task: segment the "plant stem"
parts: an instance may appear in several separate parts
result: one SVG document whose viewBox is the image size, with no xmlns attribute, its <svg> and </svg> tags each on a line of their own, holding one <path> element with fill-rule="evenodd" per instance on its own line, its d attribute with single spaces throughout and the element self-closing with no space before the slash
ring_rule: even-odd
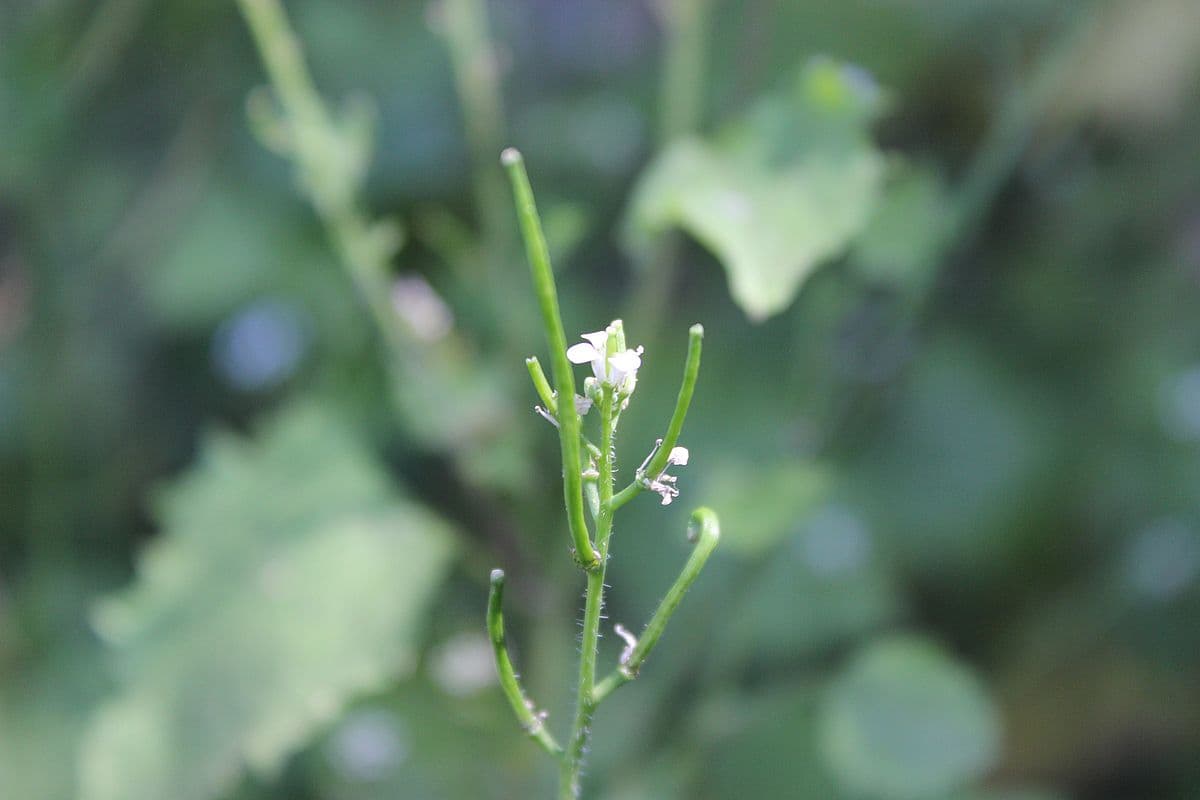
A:
<svg viewBox="0 0 1200 800">
<path fill-rule="evenodd" d="M 500 157 L 509 174 L 536 295 L 541 313 L 545 336 L 549 347 L 556 394 L 563 401 L 558 403 L 559 436 L 563 467 L 564 493 L 570 532 L 574 547 L 576 561 L 585 569 L 591 571 L 600 568 L 602 560 L 591 544 L 584 514 L 580 454 L 580 420 L 574 404 L 575 387 L 573 371 L 566 355 L 566 342 L 549 255 L 532 191 L 521 154 L 515 148 L 507 148 Z"/>
<path fill-rule="evenodd" d="M 493 646 L 496 666 L 501 686 L 521 725 L 528 735 L 548 753 L 557 758 L 562 758 L 562 748 L 546 729 L 542 715 L 520 685 L 507 650 L 502 609 L 502 603 L 505 575 L 503 570 L 496 569 L 491 572 L 487 622 L 489 637 Z"/>
<path fill-rule="evenodd" d="M 576 713 L 560 772 L 560 798 L 567 800 L 579 797 L 582 765 L 590 733 L 591 722 L 596 705 L 593 695 L 595 680 L 600 621 L 604 602 L 604 586 L 609 544 L 612 527 L 614 408 L 614 391 L 605 385 L 600 403 L 601 433 L 598 488 L 599 500 L 596 528 L 596 542 L 600 563 L 599 568 L 588 574 L 583 625 Z"/>
<path fill-rule="evenodd" d="M 676 445 L 689 409 L 699 371 L 704 331 L 702 326 L 698 323 L 689 328 L 689 343 L 683 376 L 675 407 L 666 432 L 656 453 L 647 466 L 635 475 L 633 481 L 615 496 L 612 503 L 614 510 L 621 507 L 644 489 L 643 478 L 655 478 L 664 471 L 672 448 Z"/>
<path fill-rule="evenodd" d="M 557 402 L 549 383 L 541 367 L 540 363 L 536 357 L 528 357 L 525 362 L 536 392 L 549 413 L 553 415 L 557 415 Z"/>
<path fill-rule="evenodd" d="M 621 665 L 593 688 L 592 702 L 597 705 L 616 689 L 637 677 L 640 668 L 661 637 L 669 621 L 676 611 L 686 593 L 699 575 L 719 541 L 719 522 L 716 513 L 704 506 L 695 510 L 690 517 L 688 539 L 695 542 L 695 546 L 684 567 L 650 619 L 636 644 L 622 660 Z"/>
</svg>

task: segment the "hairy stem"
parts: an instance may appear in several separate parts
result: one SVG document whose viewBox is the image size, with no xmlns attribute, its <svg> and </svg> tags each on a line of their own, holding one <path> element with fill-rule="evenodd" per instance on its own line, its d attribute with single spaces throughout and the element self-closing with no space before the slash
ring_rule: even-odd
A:
<svg viewBox="0 0 1200 800">
<path fill-rule="evenodd" d="M 598 569 L 588 574 L 583 625 L 576 712 L 560 772 L 560 799 L 567 800 L 579 797 L 581 772 L 589 738 L 591 722 L 596 706 L 594 691 L 600 622 L 604 603 L 604 586 L 609 544 L 612 528 L 614 409 L 614 391 L 606 385 L 600 401 L 601 431 L 598 489 L 599 499 L 596 526 L 596 544 L 600 563 Z"/>
</svg>

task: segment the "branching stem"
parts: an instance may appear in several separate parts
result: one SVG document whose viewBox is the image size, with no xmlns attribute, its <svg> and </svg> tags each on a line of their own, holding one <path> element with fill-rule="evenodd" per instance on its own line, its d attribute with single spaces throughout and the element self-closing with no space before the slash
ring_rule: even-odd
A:
<svg viewBox="0 0 1200 800">
<path fill-rule="evenodd" d="M 704 328 L 697 324 L 691 328 L 683 379 L 674 410 L 661 445 L 637 471 L 634 483 L 614 497 L 614 438 L 619 417 L 633 390 L 634 382 L 614 375 L 620 355 L 628 362 L 623 324 L 617 319 L 605 330 L 605 353 L 591 352 L 586 358 L 606 365 L 604 372 L 595 366 L 598 391 L 587 390 L 598 410 L 600 435 L 598 447 L 583 437 L 574 392 L 574 382 L 549 259 L 529 182 L 519 152 L 508 148 L 501 157 L 510 177 L 552 361 L 553 387 L 535 357 L 525 359 L 529 375 L 549 421 L 557 425 L 561 443 L 565 500 L 577 559 L 587 572 L 575 714 L 565 746 L 560 748 L 543 728 L 541 715 L 535 711 L 516 678 L 504 644 L 500 602 L 503 572 L 493 571 L 488 623 L 502 686 L 523 727 L 560 762 L 559 800 L 575 800 L 580 797 L 582 772 L 590 738 L 592 718 L 600 701 L 620 685 L 634 678 L 720 538 L 715 513 L 703 508 L 693 513 L 688 537 L 697 543 L 680 574 L 653 615 L 639 641 L 618 625 L 617 631 L 628 643 L 616 672 L 597 684 L 597 661 L 605 588 L 605 578 L 615 511 L 647 485 L 673 498 L 673 479 L 662 475 L 669 463 L 686 464 L 686 459 L 668 460 L 683 427 L 698 375 Z M 585 498 L 594 521 L 595 538 L 593 547 L 583 515 Z M 590 458 L 586 472 L 581 467 L 580 452 L 585 446 Z M 668 482 L 670 493 L 651 481 Z"/>
<path fill-rule="evenodd" d="M 719 542 L 719 523 L 716 513 L 702 506 L 694 511 L 690 520 L 688 538 L 696 543 L 682 570 L 654 613 L 637 642 L 616 669 L 596 685 L 592 693 L 592 702 L 598 704 L 616 689 L 637 677 L 640 668 L 661 637 L 669 621 L 682 601 L 683 597 L 699 575 L 709 557 Z"/>
</svg>

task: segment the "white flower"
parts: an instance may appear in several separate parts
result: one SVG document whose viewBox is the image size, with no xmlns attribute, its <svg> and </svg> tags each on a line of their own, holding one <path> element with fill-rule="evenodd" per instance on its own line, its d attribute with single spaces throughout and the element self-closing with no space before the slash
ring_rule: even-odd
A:
<svg viewBox="0 0 1200 800">
<path fill-rule="evenodd" d="M 649 490 L 658 494 L 661 499 L 661 505 L 665 506 L 670 504 L 679 494 L 679 490 L 675 487 L 676 477 L 663 473 L 656 479 L 650 480 L 644 484 Z"/>
<path fill-rule="evenodd" d="M 636 384 L 636 374 L 641 365 L 641 356 L 644 351 L 642 347 L 620 351 L 607 357 L 608 330 L 582 334 L 581 338 L 588 341 L 572 345 L 567 351 L 567 358 L 574 364 L 590 363 L 596 379 L 611 386 L 618 387 L 624 395 L 631 394 Z"/>
<path fill-rule="evenodd" d="M 677 478 L 667 474 L 666 470 L 672 466 L 686 466 L 690 456 L 689 450 L 681 445 L 673 447 L 668 455 L 666 467 L 656 476 L 649 476 L 644 474 L 645 469 L 662 445 L 662 440 L 658 439 L 654 448 L 638 470 L 639 479 L 642 486 L 660 496 L 662 505 L 668 505 L 680 494 L 675 485 Z"/>
</svg>

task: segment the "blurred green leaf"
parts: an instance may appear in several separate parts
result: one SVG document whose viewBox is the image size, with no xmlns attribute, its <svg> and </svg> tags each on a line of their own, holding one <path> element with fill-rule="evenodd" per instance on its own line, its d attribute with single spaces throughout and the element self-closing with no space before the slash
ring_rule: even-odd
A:
<svg viewBox="0 0 1200 800">
<path fill-rule="evenodd" d="M 644 256 L 653 249 L 655 236 L 673 227 L 680 227 L 708 247 L 726 267 L 732 296 L 752 320 L 762 320 L 786 308 L 814 268 L 843 251 L 866 224 L 882 185 L 884 160 L 869 138 L 869 125 L 882 106 L 882 93 L 867 74 L 855 67 L 820 58 L 809 64 L 787 91 L 760 101 L 743 120 L 728 127 L 714 143 L 687 139 L 670 146 L 648 169 L 635 192 L 627 223 L 627 241 L 631 250 Z"/>
<path fill-rule="evenodd" d="M 890 800 L 912 800 L 948 793 L 972 781 L 988 769 L 999 755 L 1000 727 L 999 717 L 979 678 L 928 640 L 914 637 L 897 637 L 874 642 L 861 651 L 829 688 L 819 720 L 819 734 L 824 755 L 844 786 L 854 794 Z"/>
<path fill-rule="evenodd" d="M 82 797 L 86 800 L 162 797 L 195 800 L 217 796 L 235 784 L 244 765 L 267 776 L 358 693 L 379 689 L 412 669 L 423 608 L 453 552 L 447 524 L 392 491 L 388 477 L 361 445 L 316 406 L 299 405 L 286 409 L 251 441 L 216 433 L 203 446 L 198 465 L 162 494 L 157 513 L 166 533 L 145 551 L 133 586 L 97 606 L 94 625 L 115 652 L 122 688 L 93 718 L 82 755 Z"/>
</svg>

